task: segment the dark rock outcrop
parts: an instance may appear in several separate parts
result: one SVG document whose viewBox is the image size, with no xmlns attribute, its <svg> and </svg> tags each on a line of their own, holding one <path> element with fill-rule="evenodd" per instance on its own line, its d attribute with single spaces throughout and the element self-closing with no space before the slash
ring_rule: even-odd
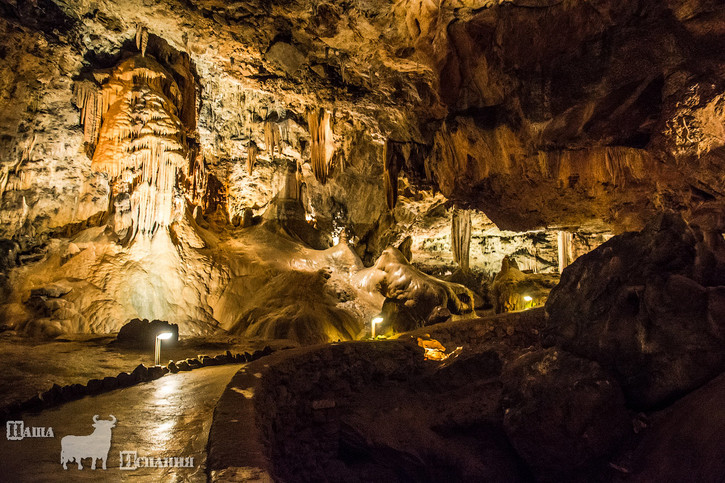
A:
<svg viewBox="0 0 725 483">
<path fill-rule="evenodd" d="M 612 453 L 615 447 L 626 434 L 630 425 L 622 392 L 617 382 L 596 363 L 556 349 L 548 349 L 523 355 L 505 368 L 503 378 L 504 390 L 503 394 L 504 426 L 507 435 L 520 456 L 524 459 L 540 481 L 560 481 L 567 474 L 574 473 Z"/>
<path fill-rule="evenodd" d="M 624 481 L 642 482 L 665 481 L 721 481 L 725 472 L 725 448 L 722 437 L 725 430 L 725 373 L 698 390 L 686 396 L 662 413 L 655 416 L 653 424 L 633 453 L 628 459 L 633 462 L 629 466 L 630 475 Z"/>
<path fill-rule="evenodd" d="M 120 330 L 117 337 L 117 342 L 124 344 L 133 345 L 140 348 L 154 347 L 156 336 L 162 333 L 169 332 L 173 335 L 168 339 L 164 340 L 165 345 L 172 344 L 178 342 L 179 334 L 178 325 L 164 321 L 154 320 L 150 322 L 146 319 L 133 319 L 123 326 Z"/>
<path fill-rule="evenodd" d="M 719 253 L 715 253 L 704 243 L 698 230 L 687 225 L 678 215 L 663 214 L 652 220 L 642 232 L 626 233 L 615 237 L 590 253 L 581 257 L 563 272 L 559 285 L 551 292 L 546 308 L 549 318 L 548 343 L 555 343 L 582 357 L 593 359 L 615 372 L 631 406 L 645 408 L 661 405 L 698 387 L 725 369 L 725 272 Z"/>
</svg>

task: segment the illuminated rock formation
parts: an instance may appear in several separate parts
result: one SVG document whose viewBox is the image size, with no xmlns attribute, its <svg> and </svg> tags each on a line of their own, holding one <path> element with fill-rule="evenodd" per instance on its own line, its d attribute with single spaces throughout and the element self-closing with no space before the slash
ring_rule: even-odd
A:
<svg viewBox="0 0 725 483">
<path fill-rule="evenodd" d="M 555 275 L 523 273 L 514 262 L 507 257 L 503 258 L 500 272 L 495 277 L 491 289 L 492 302 L 496 313 L 510 312 L 529 309 L 544 306 L 549 293 L 559 280 Z"/>
<path fill-rule="evenodd" d="M 103 118 L 93 156 L 92 169 L 108 174 L 114 189 L 114 198 L 119 199 L 126 195 L 129 199 L 129 206 L 117 204 L 115 231 L 124 234 L 128 229 L 131 240 L 138 232 L 151 235 L 160 227 L 168 227 L 183 211 L 183 199 L 177 196 L 177 178 L 180 173 L 188 174 L 189 161 L 184 128 L 178 116 L 179 106 L 183 105 L 182 94 L 172 75 L 150 56 L 135 56 L 124 61 L 114 68 L 94 100 L 84 87 L 77 91 L 84 94 L 82 108 L 86 114 L 84 121 L 89 120 L 88 113 L 94 110 Z M 130 213 L 130 220 L 123 216 L 127 208 Z M 98 128 L 94 120 L 90 135 Z"/>
<path fill-rule="evenodd" d="M 464 286 L 439 280 L 419 271 L 409 263 L 399 250 L 393 247 L 388 247 L 377 261 L 373 267 L 359 271 L 355 276 L 356 284 L 362 291 L 382 305 L 382 310 L 385 320 L 380 328 L 382 333 L 403 332 L 433 323 L 442 322 L 453 314 L 473 316 L 474 312 L 474 297 L 472 292 Z"/>
</svg>

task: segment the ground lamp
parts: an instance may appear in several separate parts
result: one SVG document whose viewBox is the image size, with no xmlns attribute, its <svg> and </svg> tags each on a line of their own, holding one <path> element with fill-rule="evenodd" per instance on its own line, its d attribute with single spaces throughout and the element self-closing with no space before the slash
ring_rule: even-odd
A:
<svg viewBox="0 0 725 483">
<path fill-rule="evenodd" d="M 155 343 L 155 356 L 154 360 L 156 366 L 160 365 L 160 355 L 161 341 L 166 340 L 172 337 L 172 332 L 164 332 L 160 333 L 156 336 Z"/>
<path fill-rule="evenodd" d="M 384 320 L 382 316 L 377 316 L 372 319 L 371 326 L 371 338 L 374 339 L 375 337 L 375 329 L 376 325 L 380 323 Z"/>
<path fill-rule="evenodd" d="M 533 302 L 532 304 L 533 299 L 531 296 L 527 295 L 523 296 L 523 298 L 524 302 L 525 300 L 524 309 L 527 309 L 533 307 Z"/>
</svg>

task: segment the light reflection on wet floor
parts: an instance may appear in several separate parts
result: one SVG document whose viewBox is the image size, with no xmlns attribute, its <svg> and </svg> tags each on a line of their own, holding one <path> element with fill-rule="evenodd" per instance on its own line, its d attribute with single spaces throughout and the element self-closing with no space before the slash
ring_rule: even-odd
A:
<svg viewBox="0 0 725 483">
<path fill-rule="evenodd" d="M 21 416 L 26 427 L 52 427 L 55 438 L 25 438 L 19 441 L 9 441 L 4 433 L 0 438 L 0 480 L 17 482 L 86 480 L 91 481 L 124 481 L 205 482 L 206 445 L 215 405 L 234 374 L 240 369 L 241 365 L 225 365 L 198 369 L 191 372 L 168 374 L 158 380 L 65 404 L 35 415 L 27 414 Z M 91 435 L 94 414 L 101 419 L 110 419 L 110 414 L 117 418 L 116 426 L 112 431 L 112 440 L 107 462 L 107 470 L 101 469 L 101 461 L 97 460 L 96 470 L 91 470 L 90 458 L 82 459 L 83 469 L 78 471 L 76 462 L 69 462 L 65 471 L 60 463 L 61 439 L 67 435 Z M 138 456 L 159 457 L 194 457 L 194 468 L 140 468 L 133 470 L 120 470 L 120 451 L 136 451 Z"/>
</svg>

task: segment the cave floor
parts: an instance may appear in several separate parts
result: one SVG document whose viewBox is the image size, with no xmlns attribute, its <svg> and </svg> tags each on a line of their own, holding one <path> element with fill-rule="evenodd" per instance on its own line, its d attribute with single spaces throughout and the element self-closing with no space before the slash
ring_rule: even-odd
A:
<svg viewBox="0 0 725 483">
<path fill-rule="evenodd" d="M 112 344 L 116 335 L 102 335 L 78 334 L 50 340 L 38 340 L 20 336 L 10 330 L 0 333 L 0 383 L 0 407 L 19 401 L 26 400 L 40 392 L 50 389 L 52 385 L 86 384 L 89 379 L 115 376 L 122 372 L 131 372 L 138 364 L 153 365 L 153 350 L 132 349 Z M 175 361 L 203 354 L 213 356 L 230 350 L 235 353 L 252 352 L 268 345 L 274 348 L 295 345 L 289 341 L 250 340 L 226 335 L 182 338 L 174 348 L 162 347 L 161 358 L 162 365 L 171 360 Z"/>
<path fill-rule="evenodd" d="M 88 397 L 33 415 L 23 414 L 24 427 L 53 427 L 54 438 L 27 438 L 11 441 L 0 437 L 0 453 L 3 457 L 0 467 L 3 481 L 59 481 L 78 480 L 101 481 L 205 481 L 206 446 L 214 409 L 220 396 L 233 376 L 241 368 L 240 364 L 200 368 L 194 371 L 167 375 L 154 381 L 96 396 Z M 61 439 L 67 435 L 88 435 L 93 431 L 92 422 L 94 415 L 107 420 L 113 415 L 117 418 L 116 426 L 112 431 L 112 440 L 105 472 L 98 459 L 96 470 L 91 470 L 90 459 L 82 459 L 83 469 L 78 471 L 76 462 L 69 463 L 66 471 L 60 463 Z M 138 457 L 193 457 L 194 468 L 140 468 L 133 470 L 121 470 L 120 451 L 135 451 Z"/>
</svg>

